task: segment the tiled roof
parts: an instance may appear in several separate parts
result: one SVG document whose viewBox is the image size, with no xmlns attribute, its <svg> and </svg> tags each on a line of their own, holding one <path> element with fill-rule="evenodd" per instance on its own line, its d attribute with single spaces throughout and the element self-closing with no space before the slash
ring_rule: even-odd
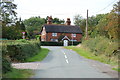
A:
<svg viewBox="0 0 120 80">
<path fill-rule="evenodd" d="M 82 33 L 82 31 L 79 26 L 68 25 L 64 25 L 52 24 L 46 24 L 42 27 L 45 27 L 46 32 L 50 32 L 59 33 L 57 32 L 62 33 Z"/>
</svg>

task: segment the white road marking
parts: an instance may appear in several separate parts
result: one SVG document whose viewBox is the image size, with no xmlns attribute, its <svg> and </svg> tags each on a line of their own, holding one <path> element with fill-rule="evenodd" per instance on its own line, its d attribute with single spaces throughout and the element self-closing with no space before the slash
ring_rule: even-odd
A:
<svg viewBox="0 0 120 80">
<path fill-rule="evenodd" d="M 69 63 L 67 58 L 66 61 L 68 63 Z"/>
<path fill-rule="evenodd" d="M 66 54 L 65 57 L 66 58 L 67 58 Z"/>
<path fill-rule="evenodd" d="M 67 63 L 69 63 L 65 52 L 62 50 L 63 53 Z"/>
</svg>

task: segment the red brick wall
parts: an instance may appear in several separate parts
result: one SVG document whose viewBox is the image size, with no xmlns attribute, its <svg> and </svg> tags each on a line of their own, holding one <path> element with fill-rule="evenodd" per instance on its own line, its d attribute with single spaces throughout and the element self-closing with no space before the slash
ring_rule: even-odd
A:
<svg viewBox="0 0 120 80">
<path fill-rule="evenodd" d="M 46 41 L 51 41 L 51 39 L 57 39 L 61 36 L 60 35 L 64 34 L 65 35 L 69 38 L 72 39 L 71 34 L 72 33 L 57 33 L 57 36 L 52 36 L 52 33 L 47 33 L 46 36 Z M 82 34 L 76 34 L 76 37 L 73 37 L 73 41 L 74 40 L 80 41 L 82 37 Z"/>
</svg>

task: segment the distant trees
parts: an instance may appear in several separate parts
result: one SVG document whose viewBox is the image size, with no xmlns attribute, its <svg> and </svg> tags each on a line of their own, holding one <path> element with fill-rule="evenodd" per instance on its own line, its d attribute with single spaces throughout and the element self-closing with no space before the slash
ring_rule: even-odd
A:
<svg viewBox="0 0 120 80">
<path fill-rule="evenodd" d="M 45 19 L 40 17 L 32 17 L 28 19 L 25 19 L 24 21 L 24 25 L 25 23 L 26 30 L 28 33 L 30 38 L 35 38 L 35 35 L 39 33 L 39 35 L 43 24 L 45 24 Z"/>
<path fill-rule="evenodd" d="M 64 24 L 66 22 L 63 20 L 58 19 L 60 18 L 53 18 L 53 23 L 56 24 Z"/>
<path fill-rule="evenodd" d="M 25 26 L 23 22 L 22 22 L 20 18 L 19 21 L 16 15 L 17 13 L 16 14 L 15 10 L 17 7 L 17 5 L 10 1 L 6 1 L 5 3 L 5 0 L 2 1 L 0 1 L 0 8 L 1 6 L 0 11 L 0 17 L 1 15 L 0 22 L 1 20 L 0 24 L 2 25 L 2 38 L 9 39 L 21 39 L 22 37 L 22 32 L 25 31 Z"/>
<path fill-rule="evenodd" d="M 104 14 L 99 14 L 95 16 L 92 16 L 88 18 L 88 32 L 89 36 L 95 38 L 93 37 L 100 36 L 104 36 L 110 39 L 114 40 L 118 39 L 118 33 L 120 30 L 119 28 L 118 30 L 118 26 L 120 25 L 118 22 L 118 13 L 117 15 L 118 11 L 118 4 L 115 4 L 113 7 L 113 8 L 110 13 Z M 74 16 L 74 24 L 80 26 L 83 31 L 83 35 L 84 34 L 86 25 L 86 19 L 82 18 L 83 17 L 79 15 L 75 15 L 77 16 Z"/>
<path fill-rule="evenodd" d="M 52 23 L 55 24 L 64 24 L 65 22 L 64 18 L 63 20 L 62 20 L 58 18 L 54 17 L 56 18 L 52 18 Z M 48 15 L 45 19 L 44 17 L 45 23 L 47 23 L 48 17 Z"/>
</svg>

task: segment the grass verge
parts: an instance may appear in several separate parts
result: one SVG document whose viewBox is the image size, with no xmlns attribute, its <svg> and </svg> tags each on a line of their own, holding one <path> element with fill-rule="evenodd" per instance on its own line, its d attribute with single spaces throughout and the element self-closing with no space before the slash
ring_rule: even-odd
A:
<svg viewBox="0 0 120 80">
<path fill-rule="evenodd" d="M 28 78 L 33 75 L 32 70 L 28 69 L 17 69 L 13 68 L 12 71 L 7 73 L 3 75 L 3 78 Z"/>
<path fill-rule="evenodd" d="M 33 70 L 27 69 L 17 69 L 13 68 L 12 71 L 5 74 L 3 74 L 3 78 L 28 78 L 33 75 L 35 74 L 31 71 Z M 49 50 L 45 48 L 41 48 L 41 49 L 38 54 L 32 57 L 27 59 L 26 62 L 31 62 L 38 61 L 42 61 L 47 55 L 49 51 Z"/>
<path fill-rule="evenodd" d="M 49 51 L 49 49 L 43 48 L 42 47 L 38 54 L 32 57 L 27 59 L 26 62 L 31 62 L 38 61 L 42 61 L 47 55 Z"/>
<path fill-rule="evenodd" d="M 113 68 L 111 69 L 119 72 L 120 72 L 120 68 Z"/>
<path fill-rule="evenodd" d="M 103 55 L 96 56 L 92 53 L 91 52 L 84 49 L 80 47 L 70 46 L 64 48 L 69 49 L 73 49 L 71 50 L 75 51 L 80 55 L 88 59 L 96 60 L 106 64 L 109 64 L 113 66 L 118 65 L 118 63 L 112 60 L 111 60 L 103 54 Z M 113 69 L 113 70 L 120 71 L 120 69 L 114 68 Z"/>
</svg>

